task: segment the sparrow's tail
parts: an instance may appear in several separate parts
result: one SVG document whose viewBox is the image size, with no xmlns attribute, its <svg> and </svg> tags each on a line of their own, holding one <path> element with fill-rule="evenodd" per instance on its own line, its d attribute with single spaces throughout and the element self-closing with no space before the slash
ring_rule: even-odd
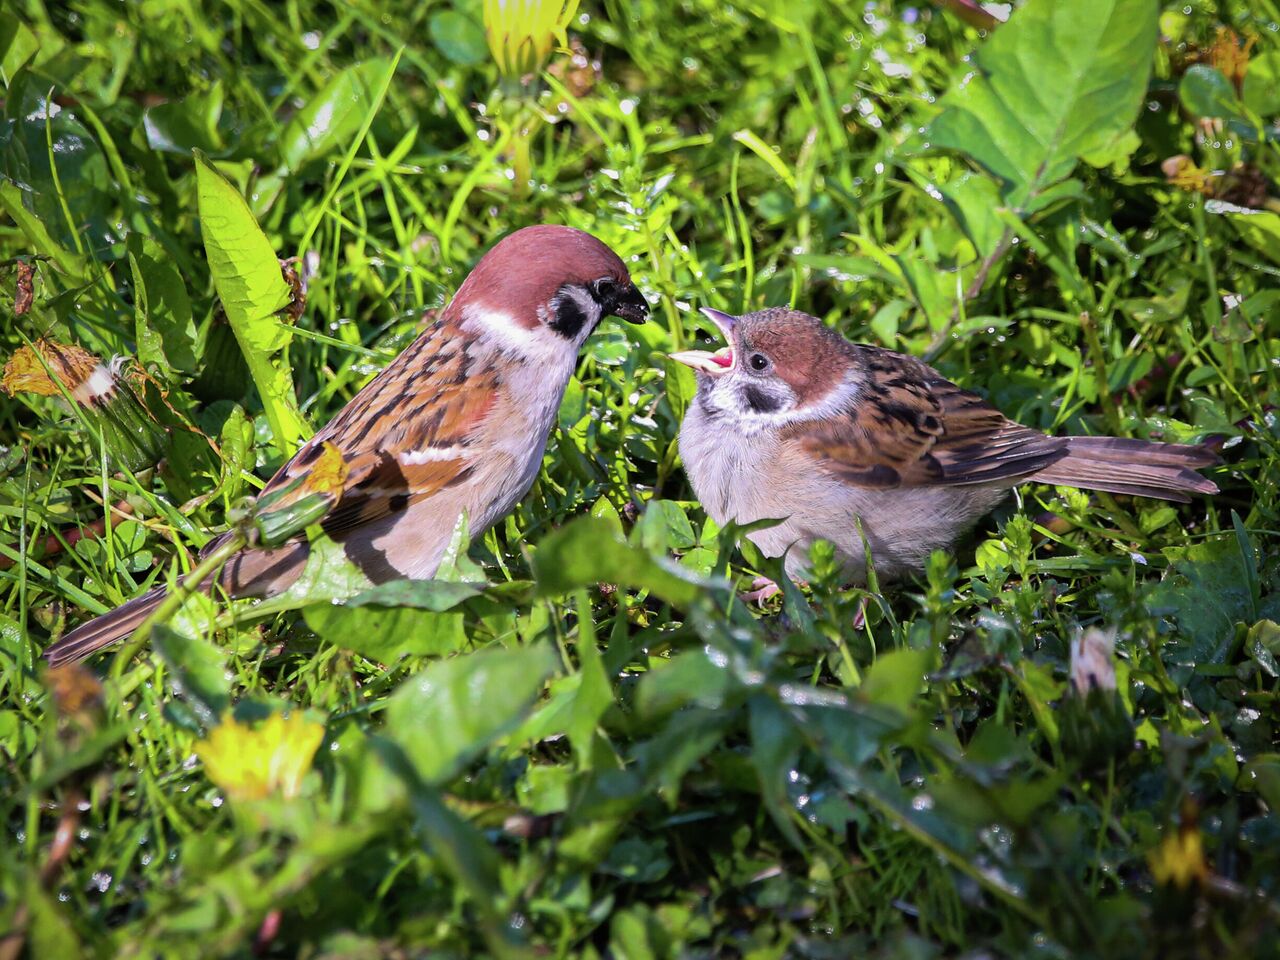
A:
<svg viewBox="0 0 1280 960">
<path fill-rule="evenodd" d="M 306 542 L 293 542 L 277 548 L 247 550 L 230 557 L 218 577 L 219 588 L 232 598 L 262 597 L 276 594 L 288 588 L 300 576 L 308 555 Z M 52 667 L 82 660 L 104 647 L 133 633 L 152 612 L 165 596 L 168 588 L 160 586 L 76 628 L 43 652 Z M 201 585 L 201 589 L 210 589 L 214 581 L 211 577 Z M 205 553 L 219 545 L 220 539 L 206 545 Z"/>
<path fill-rule="evenodd" d="M 1032 478 L 1045 483 L 1189 503 L 1191 493 L 1213 494 L 1218 492 L 1218 485 L 1194 471 L 1219 463 L 1220 459 L 1215 453 L 1203 447 L 1118 438 L 1094 437 L 1068 437 L 1068 454 L 1035 474 Z"/>
<path fill-rule="evenodd" d="M 153 611 L 166 594 L 166 588 L 157 588 L 130 601 L 74 629 L 44 651 L 44 655 L 52 667 L 83 660 L 100 649 L 133 633 Z"/>
</svg>

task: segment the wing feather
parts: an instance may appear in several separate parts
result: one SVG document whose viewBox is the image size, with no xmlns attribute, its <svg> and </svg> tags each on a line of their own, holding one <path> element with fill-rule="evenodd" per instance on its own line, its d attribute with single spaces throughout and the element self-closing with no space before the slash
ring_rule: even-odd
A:
<svg viewBox="0 0 1280 960">
<path fill-rule="evenodd" d="M 856 365 L 865 378 L 841 415 L 792 426 L 792 439 L 825 470 L 849 484 L 877 488 L 1015 482 L 1066 456 L 1066 442 L 1009 420 L 980 396 L 955 385 L 922 362 L 871 347 L 857 347 Z"/>
<path fill-rule="evenodd" d="M 397 512 L 465 481 L 474 472 L 476 452 L 469 448 L 478 426 L 484 422 L 499 398 L 500 376 L 490 362 L 478 362 L 465 351 L 465 340 L 452 322 L 439 320 L 358 393 L 336 418 L 313 436 L 270 480 L 258 497 L 280 491 L 308 472 L 327 441 L 337 446 L 349 468 L 341 495 L 321 522 L 327 533 L 338 533 Z M 289 506 L 292 492 L 273 504 L 273 508 Z"/>
</svg>

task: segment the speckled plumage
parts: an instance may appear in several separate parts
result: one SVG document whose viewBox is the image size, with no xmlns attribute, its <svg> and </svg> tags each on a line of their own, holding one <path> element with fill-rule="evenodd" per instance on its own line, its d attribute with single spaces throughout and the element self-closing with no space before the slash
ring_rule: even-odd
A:
<svg viewBox="0 0 1280 960">
<path fill-rule="evenodd" d="M 880 348 L 851 343 L 806 314 L 774 308 L 737 318 L 707 310 L 729 339 L 729 351 L 688 351 L 672 356 L 697 370 L 699 388 L 680 429 L 680 451 L 694 491 L 717 523 L 777 519 L 780 524 L 748 534 L 767 556 L 785 556 L 788 573 L 802 577 L 809 546 L 820 537 L 836 544 L 852 583 L 866 582 L 865 555 L 869 546 L 878 577 L 889 580 L 919 569 L 933 549 L 947 549 L 1020 482 L 1034 481 L 1182 501 L 1192 493 L 1215 493 L 1217 486 L 1194 471 L 1218 460 L 1204 448 L 1111 438 L 1052 437 L 1009 420 L 980 396 L 956 386 L 920 360 Z"/>
<path fill-rule="evenodd" d="M 277 472 L 258 496 L 278 495 L 272 509 L 282 509 L 307 489 L 287 487 L 313 467 L 326 443 L 335 445 L 349 468 L 341 495 L 320 524 L 372 581 L 432 576 L 464 511 L 473 537 L 506 515 L 533 485 L 550 430 L 582 345 L 604 315 L 615 314 L 640 323 L 648 309 L 619 257 L 591 235 L 565 227 L 537 226 L 518 231 L 500 242 L 481 259 L 448 306 L 411 345 L 369 383 Z M 287 589 L 302 572 L 309 548 L 302 537 L 271 550 L 245 549 L 230 560 L 219 575 L 219 585 L 232 597 L 267 597 Z M 163 596 L 158 589 L 78 628 L 45 651 L 52 664 L 79 659 L 137 628 Z"/>
</svg>

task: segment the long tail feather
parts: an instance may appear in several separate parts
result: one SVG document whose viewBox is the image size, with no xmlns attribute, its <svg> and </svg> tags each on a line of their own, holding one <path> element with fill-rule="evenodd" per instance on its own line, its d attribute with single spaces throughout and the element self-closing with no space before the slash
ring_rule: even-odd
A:
<svg viewBox="0 0 1280 960">
<path fill-rule="evenodd" d="M 74 629 L 44 651 L 44 655 L 52 667 L 82 660 L 108 645 L 133 633 L 162 600 L 166 592 L 166 588 L 157 588 L 122 605 Z"/>
<path fill-rule="evenodd" d="M 308 554 L 307 543 L 295 542 L 271 550 L 250 550 L 237 554 L 229 560 L 219 575 L 220 589 L 233 598 L 260 597 L 276 594 L 288 588 L 301 573 Z M 121 606 L 76 628 L 43 652 L 51 666 L 82 660 L 108 645 L 133 633 L 165 596 L 167 588 L 161 587 L 127 602 Z M 201 589 L 210 589 L 212 578 L 201 584 Z M 219 541 L 215 541 L 206 547 L 206 551 L 216 547 Z"/>
<path fill-rule="evenodd" d="M 1096 437 L 1069 437 L 1067 456 L 1034 474 L 1034 479 L 1046 483 L 1189 503 L 1191 493 L 1213 494 L 1218 492 L 1217 484 L 1194 471 L 1221 462 L 1216 454 L 1204 447 L 1161 443 L 1131 439 Z"/>
</svg>

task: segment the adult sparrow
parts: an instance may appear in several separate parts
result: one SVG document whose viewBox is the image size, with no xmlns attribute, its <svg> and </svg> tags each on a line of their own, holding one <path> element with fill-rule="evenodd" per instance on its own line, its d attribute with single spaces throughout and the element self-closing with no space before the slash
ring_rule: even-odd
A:
<svg viewBox="0 0 1280 960">
<path fill-rule="evenodd" d="M 687 475 L 706 510 L 719 523 L 778 519 L 779 524 L 747 534 L 766 556 L 784 556 L 788 575 L 802 578 L 810 544 L 821 537 L 834 543 L 852 584 L 866 583 L 865 555 L 868 546 L 878 578 L 893 579 L 920 568 L 933 549 L 947 549 L 1018 484 L 1030 481 L 1186 502 L 1191 493 L 1216 494 L 1217 485 L 1193 471 L 1218 462 L 1215 454 L 1201 447 L 1102 437 L 1052 437 L 1008 419 L 978 395 L 953 384 L 924 362 L 886 349 L 851 343 L 810 315 L 776 307 L 738 317 L 708 309 L 703 311 L 720 329 L 730 345 L 714 352 L 691 350 L 670 355 L 697 371 L 697 391 L 680 427 L 679 446 Z"/>
<path fill-rule="evenodd" d="M 591 235 L 568 227 L 545 225 L 521 229 L 499 242 L 482 258 L 435 321 L 291 458 L 258 494 L 258 501 L 275 494 L 272 510 L 289 506 L 289 486 L 312 469 L 330 443 L 340 452 L 348 468 L 340 493 L 320 524 L 372 581 L 433 576 L 463 511 L 475 536 L 505 516 L 529 489 L 537 475 L 549 434 L 582 345 L 604 316 L 613 315 L 641 324 L 649 309 L 619 256 Z M 246 548 L 231 559 L 217 577 L 218 584 L 232 598 L 272 596 L 288 588 L 302 571 L 309 550 L 302 536 L 271 549 Z M 44 652 L 51 664 L 78 660 L 135 630 L 165 595 L 160 587 L 76 628 Z M 205 554 L 224 541 L 219 537 L 206 547 Z"/>
</svg>

